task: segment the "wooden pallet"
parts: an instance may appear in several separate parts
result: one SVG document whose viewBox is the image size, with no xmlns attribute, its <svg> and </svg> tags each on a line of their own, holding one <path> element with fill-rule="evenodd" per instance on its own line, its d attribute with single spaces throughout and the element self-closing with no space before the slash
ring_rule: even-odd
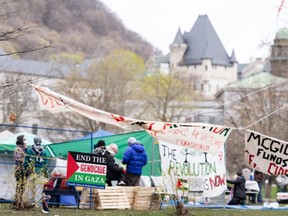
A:
<svg viewBox="0 0 288 216">
<path fill-rule="evenodd" d="M 96 192 L 93 192 L 94 191 L 96 190 L 94 189 L 86 188 L 86 187 L 82 189 L 81 197 L 80 202 L 79 208 L 82 209 L 87 209 L 94 208 L 95 203 L 96 199 Z M 92 191 L 92 194 L 90 194 L 90 193 L 91 189 Z M 91 202 L 90 204 L 90 200 L 92 198 Z"/>
<path fill-rule="evenodd" d="M 154 193 L 155 188 L 147 187 L 136 187 L 135 190 L 135 196 L 134 200 L 133 209 L 142 210 L 147 210 L 151 209 L 153 203 L 152 202 L 152 197 Z"/>
<path fill-rule="evenodd" d="M 135 196 L 135 187 L 131 186 L 121 186 L 125 192 L 128 199 L 128 201 L 130 205 L 131 208 L 133 208 Z"/>
<path fill-rule="evenodd" d="M 159 209 L 160 204 L 159 203 L 159 198 L 154 194 L 155 188 L 143 187 L 118 186 L 116 187 L 106 187 L 106 189 L 92 189 L 92 193 L 90 193 L 90 188 L 83 189 L 81 197 L 80 206 L 79 208 L 90 208 L 90 205 L 94 209 L 102 210 L 105 209 L 133 209 L 138 210 Z"/>
<path fill-rule="evenodd" d="M 131 209 L 126 193 L 123 187 L 108 187 L 105 189 L 98 189 L 98 197 L 97 195 L 99 205 L 97 209 L 103 210 L 104 209 Z"/>
</svg>

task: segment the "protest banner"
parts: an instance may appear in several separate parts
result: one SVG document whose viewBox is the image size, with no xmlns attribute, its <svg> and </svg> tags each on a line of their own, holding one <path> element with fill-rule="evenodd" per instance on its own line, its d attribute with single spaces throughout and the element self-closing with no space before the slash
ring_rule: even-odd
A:
<svg viewBox="0 0 288 216">
<path fill-rule="evenodd" d="M 161 165 L 163 181 L 166 184 L 163 184 L 165 193 L 170 194 L 175 194 L 179 196 L 185 196 L 193 194 L 204 197 L 215 197 L 220 195 L 227 189 L 226 180 L 226 174 L 225 159 L 224 144 L 229 133 L 218 133 L 223 130 L 212 131 L 211 128 L 200 127 L 196 126 L 191 128 L 191 131 L 197 130 L 197 136 L 190 136 L 185 139 L 190 141 L 182 142 L 185 144 L 179 145 L 172 144 L 173 139 L 168 142 L 162 140 L 166 137 L 159 137 L 159 149 L 161 160 Z M 191 144 L 196 146 L 196 142 L 198 146 L 207 146 L 203 148 L 213 147 L 214 149 L 211 153 L 203 152 L 189 146 Z M 173 141 L 177 141 L 177 139 Z"/>
<path fill-rule="evenodd" d="M 66 178 L 67 180 L 66 184 L 72 186 L 94 187 L 97 188 L 105 189 L 106 179 L 107 168 L 106 163 L 106 157 L 97 155 L 77 152 L 68 152 L 67 169 L 67 174 Z"/>
<path fill-rule="evenodd" d="M 256 132 L 250 130 L 246 130 L 245 135 L 245 161 L 247 165 L 253 169 L 257 169 L 263 173 L 270 175 L 288 175 L 288 143 L 284 141 L 276 139 L 272 137 L 266 136 Z"/>
</svg>

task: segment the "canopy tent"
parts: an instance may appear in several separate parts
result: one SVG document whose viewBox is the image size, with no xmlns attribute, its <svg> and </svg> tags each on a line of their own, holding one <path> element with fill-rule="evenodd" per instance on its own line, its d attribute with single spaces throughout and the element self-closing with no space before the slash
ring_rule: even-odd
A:
<svg viewBox="0 0 288 216">
<path fill-rule="evenodd" d="M 51 154 L 57 155 L 55 156 L 67 158 L 68 151 L 91 153 L 93 149 L 94 144 L 101 140 L 101 139 L 105 141 L 107 145 L 111 143 L 116 143 L 118 147 L 118 152 L 115 156 L 116 159 L 121 161 L 124 153 L 128 145 L 127 141 L 129 137 L 134 137 L 141 142 L 144 146 L 146 150 L 148 157 L 148 161 L 147 165 L 143 169 L 143 175 L 152 176 L 161 176 L 161 162 L 160 158 L 158 145 L 154 144 L 158 142 L 145 131 L 137 131 L 139 132 L 134 132 L 103 137 L 99 138 L 80 140 L 76 140 L 67 142 L 57 143 L 51 144 L 46 147 Z"/>
</svg>

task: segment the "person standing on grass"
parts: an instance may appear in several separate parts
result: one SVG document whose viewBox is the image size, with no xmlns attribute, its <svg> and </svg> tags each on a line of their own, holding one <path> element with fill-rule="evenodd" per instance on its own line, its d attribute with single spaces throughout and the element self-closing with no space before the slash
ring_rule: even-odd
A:
<svg viewBox="0 0 288 216">
<path fill-rule="evenodd" d="M 16 181 L 16 192 L 13 204 L 13 208 L 20 209 L 21 209 L 22 201 L 22 196 L 24 192 L 25 188 L 26 180 L 26 174 L 24 166 L 25 157 L 27 149 L 26 139 L 25 139 L 24 135 L 19 135 L 17 138 L 16 143 L 16 147 L 14 150 L 13 155 L 14 153 L 15 167 L 14 169 Z"/>
<path fill-rule="evenodd" d="M 147 164 L 148 160 L 148 159 L 144 146 L 138 141 L 133 137 L 128 138 L 128 147 L 125 152 L 123 156 L 122 163 L 127 165 L 126 168 L 126 175 L 125 177 L 127 186 L 139 186 L 143 167 Z"/>
<path fill-rule="evenodd" d="M 27 186 L 25 192 L 26 197 L 26 202 L 29 203 L 33 204 L 37 206 L 41 204 L 39 204 L 42 200 L 42 204 L 43 206 L 43 192 L 44 184 L 49 181 L 48 180 L 48 162 L 46 152 L 44 148 L 41 144 L 42 144 L 42 140 L 41 137 L 36 136 L 35 138 L 34 136 L 34 145 L 30 146 L 27 151 L 27 156 L 26 154 L 24 165 L 27 171 L 28 177 L 27 182 Z M 45 209 L 44 210 L 42 209 L 44 213 L 47 213 Z"/>
<path fill-rule="evenodd" d="M 262 199 L 262 189 L 263 177 L 263 173 L 257 170 L 255 170 L 254 173 L 254 181 L 256 181 L 258 185 L 259 189 L 259 190 L 258 194 L 253 194 L 251 201 L 252 203 L 256 203 L 256 195 L 257 197 L 257 202 L 260 204 L 262 204 L 263 200 Z"/>
</svg>

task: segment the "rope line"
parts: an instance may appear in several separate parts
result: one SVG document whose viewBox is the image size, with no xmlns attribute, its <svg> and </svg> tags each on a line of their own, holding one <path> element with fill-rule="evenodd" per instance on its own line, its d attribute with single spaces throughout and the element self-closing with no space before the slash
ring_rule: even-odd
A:
<svg viewBox="0 0 288 216">
<path fill-rule="evenodd" d="M 272 112 L 261 118 L 249 125 L 244 128 L 245 129 L 246 129 L 257 123 L 270 116 L 271 115 L 272 115 L 282 109 L 288 106 L 288 104 L 285 105 Z"/>
<path fill-rule="evenodd" d="M 265 87 L 252 92 L 235 99 L 228 101 L 217 106 L 211 108 L 206 111 L 201 113 L 201 112 L 195 114 L 194 116 L 201 115 L 199 114 L 204 114 L 208 111 L 210 111 L 223 106 L 239 100 L 241 100 L 241 99 L 257 93 L 263 91 L 272 87 L 280 85 L 288 81 L 288 79 L 287 79 L 280 81 L 270 85 L 266 86 Z M 268 117 L 274 114 L 279 111 L 288 106 L 288 104 L 287 104 L 283 106 L 270 113 L 269 113 L 263 117 L 255 121 L 249 125 L 245 127 L 239 127 L 241 128 L 235 127 L 231 127 L 232 130 L 245 130 L 250 127 Z"/>
<path fill-rule="evenodd" d="M 201 113 L 201 112 L 195 114 L 194 116 L 200 115 L 201 114 L 205 114 L 205 112 L 210 111 L 223 106 L 239 100 L 241 100 L 241 99 L 257 93 L 267 89 L 286 82 L 288 81 L 288 79 L 286 79 L 281 81 L 280 81 L 273 84 L 267 86 L 263 88 L 259 89 L 255 91 L 242 96 L 238 98 L 234 99 L 230 101 L 228 101 L 217 106 L 211 108 L 206 111 Z"/>
</svg>

